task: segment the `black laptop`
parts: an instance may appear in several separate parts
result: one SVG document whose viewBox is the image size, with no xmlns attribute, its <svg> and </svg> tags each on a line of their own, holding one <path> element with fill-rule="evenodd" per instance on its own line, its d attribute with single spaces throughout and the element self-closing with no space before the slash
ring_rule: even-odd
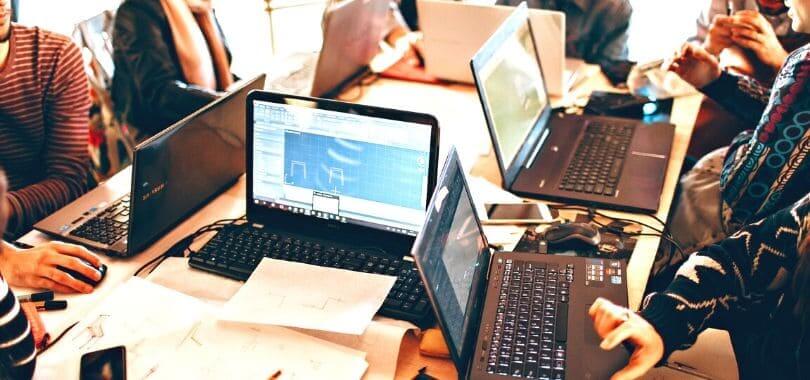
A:
<svg viewBox="0 0 810 380">
<path fill-rule="evenodd" d="M 498 162 L 506 189 L 523 196 L 630 211 L 657 212 L 674 136 L 674 125 L 663 123 L 644 124 L 640 120 L 592 116 L 565 115 L 552 112 L 525 4 L 515 9 L 472 59 L 471 66 Z"/>
<path fill-rule="evenodd" d="M 597 297 L 604 297 L 619 305 L 627 305 L 626 267 L 621 261 L 604 259 L 511 252 L 491 252 L 474 207 L 474 203 L 456 152 L 453 148 L 448 157 L 429 206 L 426 220 L 414 246 L 413 254 L 460 378 L 483 379 L 521 378 L 536 379 L 605 379 L 626 364 L 630 354 L 622 347 L 606 352 L 599 348 L 600 341 L 588 314 L 589 307 Z"/>
<path fill-rule="evenodd" d="M 410 255 L 414 239 L 423 222 L 428 199 L 434 188 L 437 170 L 439 129 L 436 119 L 429 115 L 313 98 L 266 92 L 252 92 L 248 98 L 247 201 L 247 225 L 226 228 L 211 239 L 197 254 L 190 257 L 190 266 L 246 281 L 263 257 L 364 272 L 397 276 L 398 279 L 380 311 L 382 315 L 409 320 L 423 326 L 431 322 L 432 312 Z"/>
<path fill-rule="evenodd" d="M 111 186 L 100 186 L 34 225 L 37 230 L 117 256 L 130 256 L 142 251 L 166 232 L 234 183 L 245 171 L 246 128 L 245 123 L 245 100 L 251 90 L 262 88 L 266 77 L 262 74 L 241 83 L 232 91 L 140 144 L 136 148 L 133 159 L 130 191 L 117 191 Z"/>
</svg>

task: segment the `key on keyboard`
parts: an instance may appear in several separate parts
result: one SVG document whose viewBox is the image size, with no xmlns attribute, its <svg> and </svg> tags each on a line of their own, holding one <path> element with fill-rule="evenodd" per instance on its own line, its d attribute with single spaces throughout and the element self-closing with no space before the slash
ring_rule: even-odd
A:
<svg viewBox="0 0 810 380">
<path fill-rule="evenodd" d="M 129 196 L 125 196 L 115 202 L 102 212 L 70 232 L 69 234 L 85 239 L 108 245 L 111 245 L 127 235 L 130 209 L 130 200 Z"/>
<path fill-rule="evenodd" d="M 567 167 L 559 188 L 561 190 L 609 196 L 615 196 L 624 160 L 635 129 L 635 125 L 610 125 L 597 122 L 589 122 L 583 139 L 579 144 L 572 160 Z"/>
<path fill-rule="evenodd" d="M 564 267 L 559 267 L 555 264 L 548 264 L 518 261 L 507 259 L 502 274 L 495 321 L 492 333 L 487 366 L 487 373 L 537 379 L 564 379 L 565 371 L 568 305 L 571 285 L 573 281 L 574 267 L 571 263 Z"/>
<path fill-rule="evenodd" d="M 356 271 L 397 276 L 397 280 L 379 312 L 383 316 L 407 320 L 426 328 L 432 320 L 432 312 L 421 280 L 413 262 L 394 257 L 375 250 L 355 249 L 281 233 L 262 230 L 248 226 L 234 226 L 223 229 L 201 248 L 199 252 L 189 258 L 189 266 L 245 281 L 264 257 Z"/>
</svg>

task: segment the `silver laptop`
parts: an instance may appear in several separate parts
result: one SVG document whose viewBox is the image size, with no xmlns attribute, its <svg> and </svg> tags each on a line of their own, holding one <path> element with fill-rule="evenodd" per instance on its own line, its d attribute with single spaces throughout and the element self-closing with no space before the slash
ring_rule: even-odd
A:
<svg viewBox="0 0 810 380">
<path fill-rule="evenodd" d="M 362 78 L 368 71 L 368 66 L 379 50 L 379 44 L 386 31 L 389 4 L 388 0 L 346 0 L 337 2 L 325 11 L 323 26 L 323 43 L 320 52 L 299 53 L 285 59 L 299 61 L 298 68 L 289 75 L 273 81 L 267 86 L 269 90 L 296 95 L 307 95 L 318 97 L 332 98 L 339 94 L 342 89 Z"/>
<path fill-rule="evenodd" d="M 427 73 L 442 79 L 465 83 L 473 83 L 473 78 L 469 69 L 470 59 L 510 14 L 514 8 L 509 6 L 483 5 L 441 0 L 418 0 L 417 4 L 420 26 L 424 35 L 423 42 L 423 51 Z M 565 76 L 566 67 L 565 52 L 565 14 L 561 12 L 536 9 L 530 9 L 529 16 L 535 41 L 541 52 L 541 61 L 548 91 L 552 95 L 565 96 L 566 83 Z"/>
</svg>

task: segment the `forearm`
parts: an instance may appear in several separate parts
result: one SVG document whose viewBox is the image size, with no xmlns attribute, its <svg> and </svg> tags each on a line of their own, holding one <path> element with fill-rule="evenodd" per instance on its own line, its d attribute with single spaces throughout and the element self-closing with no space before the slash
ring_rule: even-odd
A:
<svg viewBox="0 0 810 380">
<path fill-rule="evenodd" d="M 706 96 L 716 101 L 724 108 L 745 121 L 749 122 L 753 126 L 759 121 L 764 111 L 768 101 L 770 89 L 751 78 L 733 75 L 723 70 L 720 77 L 704 87 L 701 90 Z"/>
<path fill-rule="evenodd" d="M 26 232 L 38 221 L 53 213 L 77 198 L 86 191 L 86 179 L 66 177 L 53 177 L 9 193 L 6 195 L 9 202 L 9 220 L 7 231 L 9 235 L 14 236 Z"/>
<path fill-rule="evenodd" d="M 734 235 L 693 255 L 679 270 L 674 280 L 664 292 L 652 294 L 645 299 L 642 316 L 652 324 L 663 338 L 667 355 L 674 350 L 691 346 L 700 332 L 709 327 L 724 327 L 727 320 L 738 316 L 741 310 L 750 309 L 752 303 L 778 291 L 786 285 L 786 280 L 778 281 L 780 271 L 791 270 L 795 267 L 798 237 L 802 227 L 801 219 L 808 214 L 810 198 L 806 197 L 802 201 L 763 220 L 747 226 Z"/>
</svg>

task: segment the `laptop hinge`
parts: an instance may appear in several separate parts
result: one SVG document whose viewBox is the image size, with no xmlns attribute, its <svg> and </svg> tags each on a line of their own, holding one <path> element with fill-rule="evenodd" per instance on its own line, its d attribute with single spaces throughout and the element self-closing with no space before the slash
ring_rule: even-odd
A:
<svg viewBox="0 0 810 380">
<path fill-rule="evenodd" d="M 489 254 L 489 259 L 486 277 L 487 282 L 488 281 L 490 277 L 490 273 L 491 273 L 493 267 L 492 263 L 494 256 L 495 253 L 493 249 L 489 248 L 488 248 L 490 255 Z"/>
<path fill-rule="evenodd" d="M 546 128 L 542 133 L 536 144 L 534 149 L 528 160 L 526 161 L 525 168 L 530 169 L 533 165 L 539 153 L 550 133 L 550 129 Z"/>
</svg>

